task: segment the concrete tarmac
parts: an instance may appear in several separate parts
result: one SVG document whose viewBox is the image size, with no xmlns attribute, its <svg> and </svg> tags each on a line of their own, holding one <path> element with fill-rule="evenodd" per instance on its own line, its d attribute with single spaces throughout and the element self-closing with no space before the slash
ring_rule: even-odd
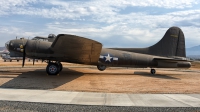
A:
<svg viewBox="0 0 200 112">
<path fill-rule="evenodd" d="M 62 104 L 68 104 L 87 105 L 91 105 L 112 106 L 128 106 L 147 107 L 200 107 L 200 94 L 136 94 L 116 93 L 104 93 L 86 92 L 82 92 L 62 91 L 40 90 L 19 89 L 9 89 L 1 88 L 0 91 L 0 100 L 5 101 L 12 101 L 33 102 L 45 103 Z"/>
</svg>

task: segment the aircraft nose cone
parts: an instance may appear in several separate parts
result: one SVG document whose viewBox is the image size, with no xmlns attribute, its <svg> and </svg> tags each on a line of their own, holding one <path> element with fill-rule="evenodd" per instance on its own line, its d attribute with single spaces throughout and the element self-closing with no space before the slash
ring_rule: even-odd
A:
<svg viewBox="0 0 200 112">
<path fill-rule="evenodd" d="M 11 40 L 5 43 L 6 48 L 11 52 L 11 51 L 18 52 L 23 52 L 24 49 L 26 45 L 27 39 L 13 39 L 15 40 Z"/>
</svg>

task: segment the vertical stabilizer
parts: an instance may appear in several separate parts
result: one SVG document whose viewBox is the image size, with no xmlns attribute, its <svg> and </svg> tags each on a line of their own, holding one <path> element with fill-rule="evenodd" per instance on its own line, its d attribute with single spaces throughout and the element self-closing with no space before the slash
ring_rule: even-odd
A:
<svg viewBox="0 0 200 112">
<path fill-rule="evenodd" d="M 149 54 L 163 56 L 169 56 L 169 57 L 171 56 L 186 57 L 185 46 L 185 40 L 184 35 L 181 29 L 177 27 L 172 27 L 168 29 L 164 36 L 159 42 L 152 46 L 148 48 L 149 50 Z"/>
<path fill-rule="evenodd" d="M 185 44 L 185 38 L 183 33 L 181 29 L 177 27 L 172 27 L 168 29 L 162 39 L 154 45 L 146 48 L 110 48 L 113 49 L 125 51 L 140 53 L 145 54 L 160 56 L 169 57 L 186 57 Z"/>
</svg>

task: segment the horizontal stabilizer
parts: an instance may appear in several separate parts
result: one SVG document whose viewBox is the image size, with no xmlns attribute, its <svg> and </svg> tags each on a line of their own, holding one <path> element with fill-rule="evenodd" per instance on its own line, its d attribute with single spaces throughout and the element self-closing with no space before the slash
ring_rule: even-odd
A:
<svg viewBox="0 0 200 112">
<path fill-rule="evenodd" d="M 102 47 L 102 44 L 96 41 L 82 37 L 74 35 L 64 34 L 59 34 L 56 38 L 54 42 L 52 43 L 51 48 L 53 50 L 54 54 L 56 54 L 59 56 L 57 57 L 62 57 L 66 59 L 69 62 L 75 63 L 88 64 L 96 64 L 98 61 Z"/>
<path fill-rule="evenodd" d="M 190 68 L 191 66 L 191 62 L 190 64 L 191 60 L 187 60 L 186 58 L 182 59 L 168 58 L 154 58 L 154 59 L 157 63 L 157 67 L 160 68 Z"/>
<path fill-rule="evenodd" d="M 187 59 L 187 58 L 182 59 L 168 58 L 154 58 L 155 61 L 160 61 L 173 62 L 192 62 L 192 61 Z"/>
</svg>

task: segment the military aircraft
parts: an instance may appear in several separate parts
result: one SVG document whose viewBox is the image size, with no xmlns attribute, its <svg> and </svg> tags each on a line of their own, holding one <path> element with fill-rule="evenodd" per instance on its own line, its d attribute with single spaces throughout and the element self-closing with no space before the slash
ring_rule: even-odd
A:
<svg viewBox="0 0 200 112">
<path fill-rule="evenodd" d="M 147 68 L 147 67 L 151 68 L 151 73 L 155 75 L 156 71 L 154 68 L 187 68 L 191 67 L 191 63 L 186 59 L 185 46 L 185 40 L 184 35 L 181 29 L 177 27 L 172 27 L 167 30 L 164 36 L 159 42 L 152 46 L 145 48 L 102 48 L 102 43 L 86 38 L 74 35 L 67 34 L 51 35 L 46 39 L 42 37 L 38 37 L 34 39 L 30 40 L 22 38 L 20 39 L 11 40 L 7 42 L 6 46 L 9 51 L 21 53 L 23 56 L 23 61 L 22 65 L 24 67 L 25 57 L 36 59 L 40 59 L 45 60 L 48 64 L 46 68 L 46 72 L 50 75 L 55 75 L 59 73 L 63 68 L 61 62 L 77 63 L 81 64 L 96 65 L 99 70 L 102 71 L 109 67 L 128 67 Z"/>
</svg>

